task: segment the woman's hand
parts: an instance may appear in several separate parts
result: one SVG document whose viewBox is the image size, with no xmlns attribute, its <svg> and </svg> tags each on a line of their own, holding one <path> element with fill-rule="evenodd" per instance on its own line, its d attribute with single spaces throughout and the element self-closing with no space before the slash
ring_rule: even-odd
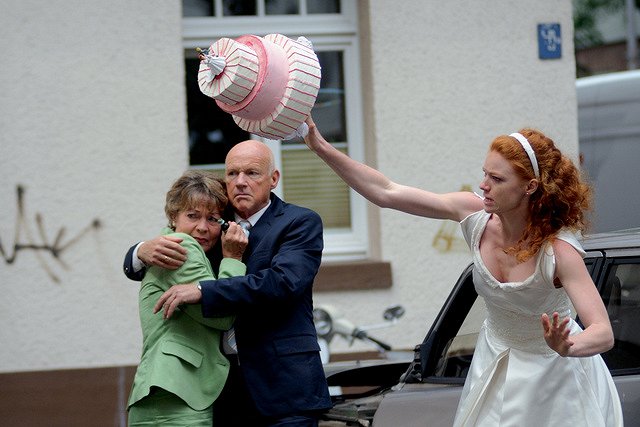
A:
<svg viewBox="0 0 640 427">
<path fill-rule="evenodd" d="M 248 243 L 248 238 L 243 229 L 236 222 L 229 222 L 229 228 L 222 235 L 222 249 L 223 257 L 228 258 L 233 258 L 241 261 L 243 256 L 244 251 Z"/>
<path fill-rule="evenodd" d="M 542 314 L 541 321 L 544 331 L 544 337 L 549 347 L 555 351 L 560 355 L 564 357 L 568 356 L 570 348 L 574 343 L 569 337 L 570 329 L 567 327 L 571 318 L 565 317 L 561 322 L 559 319 L 559 314 L 554 312 L 551 320 L 546 313 Z"/>
<path fill-rule="evenodd" d="M 305 143 L 312 151 L 317 152 L 321 145 L 326 142 L 320 133 L 318 129 L 310 115 L 309 115 L 305 121 L 309 128 L 307 135 L 303 138 Z"/>
</svg>

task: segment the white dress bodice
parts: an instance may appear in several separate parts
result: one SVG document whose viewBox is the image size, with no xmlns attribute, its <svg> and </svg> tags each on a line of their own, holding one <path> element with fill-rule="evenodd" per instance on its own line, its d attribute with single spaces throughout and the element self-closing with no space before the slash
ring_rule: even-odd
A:
<svg viewBox="0 0 640 427">
<path fill-rule="evenodd" d="M 540 317 L 542 313 L 558 312 L 562 318 L 571 315 L 571 304 L 565 290 L 554 286 L 555 262 L 552 244 L 547 244 L 537 254 L 535 272 L 522 282 L 499 282 L 489 271 L 481 257 L 480 240 L 491 215 L 481 210 L 469 216 L 461 222 L 463 234 L 471 249 L 474 263 L 473 278 L 475 289 L 484 300 L 487 308 L 487 317 L 481 329 L 456 416 L 454 426 L 565 426 L 569 425 L 592 426 L 622 426 L 622 411 L 618 395 L 609 371 L 600 355 L 580 358 L 560 356 L 545 343 Z M 583 251 L 575 234 L 563 231 L 556 237 L 569 243 L 584 256 Z M 573 318 L 568 325 L 572 335 L 583 331 Z"/>
</svg>

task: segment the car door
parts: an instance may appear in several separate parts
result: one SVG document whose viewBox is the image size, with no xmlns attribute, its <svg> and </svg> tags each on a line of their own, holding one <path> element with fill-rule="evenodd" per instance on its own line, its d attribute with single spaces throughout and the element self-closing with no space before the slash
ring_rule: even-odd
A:
<svg viewBox="0 0 640 427">
<path fill-rule="evenodd" d="M 630 249 L 606 251 L 599 270 L 594 271 L 595 281 L 600 291 L 608 313 L 614 334 L 615 342 L 612 349 L 602 354 L 602 356 L 609 368 L 619 393 L 624 413 L 625 425 L 640 425 L 640 362 L 640 249 Z"/>
<path fill-rule="evenodd" d="M 483 300 L 477 297 L 472 280 L 472 266 L 470 265 L 462 273 L 422 343 L 416 350 L 416 359 L 401 381 L 391 392 L 386 394 L 380 403 L 373 420 L 373 426 L 392 426 L 413 427 L 424 426 L 427 419 L 429 427 L 448 427 L 452 425 L 458 403 L 474 350 L 479 331 L 486 314 Z"/>
</svg>

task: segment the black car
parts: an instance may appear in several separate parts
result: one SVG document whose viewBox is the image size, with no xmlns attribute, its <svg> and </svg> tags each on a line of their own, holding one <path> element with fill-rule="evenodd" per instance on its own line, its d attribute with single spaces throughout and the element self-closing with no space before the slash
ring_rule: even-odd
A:
<svg viewBox="0 0 640 427">
<path fill-rule="evenodd" d="M 484 304 L 477 296 L 472 281 L 470 264 L 462 273 L 422 343 L 415 347 L 414 360 L 409 363 L 364 363 L 351 369 L 344 368 L 332 373 L 327 369 L 329 385 L 341 389 L 343 393 L 335 397 L 335 407 L 325 415 L 326 425 L 375 426 L 380 427 L 451 426 L 473 353 L 478 332 L 485 317 Z M 614 347 L 602 355 L 612 375 L 621 399 L 626 427 L 640 424 L 640 229 L 598 234 L 585 238 L 582 243 L 587 253 L 585 263 L 598 289 L 608 311 L 615 337 Z"/>
</svg>

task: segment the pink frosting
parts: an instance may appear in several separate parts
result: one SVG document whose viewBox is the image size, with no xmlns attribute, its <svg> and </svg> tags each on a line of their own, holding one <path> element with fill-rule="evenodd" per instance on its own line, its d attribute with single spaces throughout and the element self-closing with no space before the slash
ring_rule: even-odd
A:
<svg viewBox="0 0 640 427">
<path fill-rule="evenodd" d="M 222 110 L 240 118 L 251 120 L 260 120 L 267 116 L 277 107 L 283 96 L 288 82 L 288 63 L 285 51 L 279 46 L 270 41 L 251 35 L 237 37 L 236 41 L 248 46 L 256 52 L 259 62 L 259 71 L 256 83 L 251 92 L 241 101 L 232 105 L 226 104 L 218 100 L 216 102 Z"/>
</svg>

